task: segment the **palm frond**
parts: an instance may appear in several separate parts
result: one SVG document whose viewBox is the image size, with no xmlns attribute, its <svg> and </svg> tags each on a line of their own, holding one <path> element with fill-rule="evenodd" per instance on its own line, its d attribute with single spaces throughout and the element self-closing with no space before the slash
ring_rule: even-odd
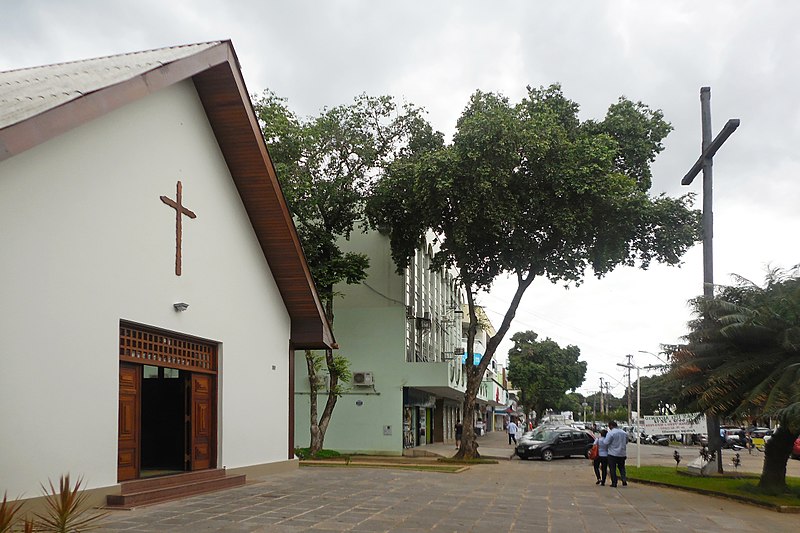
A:
<svg viewBox="0 0 800 533">
<path fill-rule="evenodd" d="M 7 501 L 7 493 L 4 493 L 3 499 L 0 503 L 0 533 L 9 533 L 17 522 L 19 512 L 22 506 L 22 502 L 16 501 Z"/>
<path fill-rule="evenodd" d="M 90 515 L 91 509 L 87 501 L 88 494 L 82 491 L 83 478 L 79 477 L 72 487 L 69 474 L 65 474 L 60 477 L 58 490 L 55 488 L 52 481 L 48 480 L 49 490 L 42 485 L 45 496 L 45 514 L 36 514 L 45 531 L 55 533 L 72 533 L 86 531 L 100 527 L 99 521 L 107 515 L 103 513 Z"/>
</svg>

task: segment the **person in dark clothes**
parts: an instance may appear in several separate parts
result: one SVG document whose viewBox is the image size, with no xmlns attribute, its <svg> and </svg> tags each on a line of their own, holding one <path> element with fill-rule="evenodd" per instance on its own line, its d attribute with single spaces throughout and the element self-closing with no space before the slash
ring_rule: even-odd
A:
<svg viewBox="0 0 800 533">
<path fill-rule="evenodd" d="M 458 449 L 461 447 L 463 435 L 463 425 L 459 418 L 456 422 L 454 427 L 455 431 L 456 449 Z"/>
</svg>

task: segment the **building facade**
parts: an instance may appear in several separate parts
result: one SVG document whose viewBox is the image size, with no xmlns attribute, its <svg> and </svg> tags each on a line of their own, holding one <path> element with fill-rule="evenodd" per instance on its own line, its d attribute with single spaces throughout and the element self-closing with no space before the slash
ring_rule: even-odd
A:
<svg viewBox="0 0 800 533">
<path fill-rule="evenodd" d="M 11 497 L 39 495 L 41 483 L 65 473 L 84 477 L 88 489 L 118 491 L 120 482 L 155 475 L 214 469 L 244 472 L 297 465 L 293 457 L 293 350 L 330 347 L 334 342 L 267 153 L 230 42 L 212 42 L 0 73 L 0 280 L 0 363 L 0 402 L 4 407 L 0 416 L 0 489 Z"/>
<path fill-rule="evenodd" d="M 465 424 L 483 422 L 486 411 L 492 412 L 501 394 L 495 390 L 494 374 L 482 384 L 479 400 L 480 408 L 474 413 L 464 414 L 462 410 L 466 379 L 463 331 L 464 317 L 460 286 L 453 272 L 433 272 L 430 267 L 434 246 L 432 237 L 424 248 L 419 248 L 410 265 L 399 275 L 392 260 L 388 237 L 378 232 L 351 235 L 351 240 L 341 243 L 344 250 L 367 254 L 370 260 L 367 279 L 359 285 L 341 285 L 336 288 L 344 297 L 336 301 L 334 329 L 341 348 L 340 353 L 349 359 L 354 378 L 350 388 L 338 401 L 323 446 L 342 452 L 399 455 L 409 449 L 435 442 L 454 442 L 454 426 L 459 419 Z M 309 420 L 309 389 L 305 364 L 299 356 L 296 365 L 296 411 L 295 440 L 301 447 L 310 441 Z M 325 399 L 322 392 L 318 401 Z"/>
</svg>

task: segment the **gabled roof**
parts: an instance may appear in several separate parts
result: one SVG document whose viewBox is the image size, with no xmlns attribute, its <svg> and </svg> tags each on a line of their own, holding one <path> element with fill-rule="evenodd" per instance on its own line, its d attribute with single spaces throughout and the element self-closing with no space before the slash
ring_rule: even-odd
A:
<svg viewBox="0 0 800 533">
<path fill-rule="evenodd" d="M 326 349 L 336 344 L 326 319 L 290 214 L 248 95 L 231 41 L 216 41 L 10 71 L 0 72 L 0 162 L 160 89 L 188 79 L 192 79 L 264 254 L 269 264 L 291 319 L 291 342 L 295 349 Z"/>
</svg>

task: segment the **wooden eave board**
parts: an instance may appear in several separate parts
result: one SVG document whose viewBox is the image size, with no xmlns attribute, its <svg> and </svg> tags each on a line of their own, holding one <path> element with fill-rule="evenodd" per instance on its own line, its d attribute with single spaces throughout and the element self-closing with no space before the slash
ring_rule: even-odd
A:
<svg viewBox="0 0 800 533">
<path fill-rule="evenodd" d="M 159 66 L 128 79 L 78 97 L 0 129 L 0 161 L 23 151 L 169 85 L 192 78 L 222 152 L 291 319 L 291 345 L 298 349 L 323 349 L 333 347 L 335 341 L 325 316 L 294 226 L 259 127 L 230 41 L 225 41 L 196 53 Z"/>
</svg>

